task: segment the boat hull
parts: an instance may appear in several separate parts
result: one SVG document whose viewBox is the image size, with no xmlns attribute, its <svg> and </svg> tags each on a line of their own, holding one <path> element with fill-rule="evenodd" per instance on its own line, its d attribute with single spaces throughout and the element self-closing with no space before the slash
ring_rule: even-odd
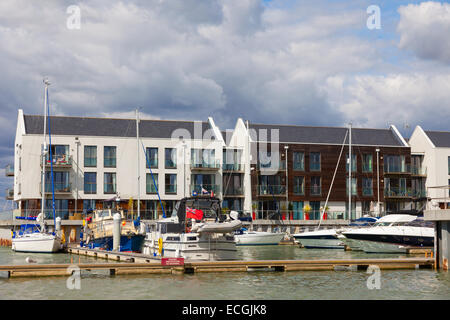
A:
<svg viewBox="0 0 450 320">
<path fill-rule="evenodd" d="M 335 230 L 318 230 L 320 231 L 315 231 L 293 234 L 294 239 L 300 243 L 304 247 L 310 249 L 344 249 L 344 244 L 338 237 L 338 235 Z"/>
<path fill-rule="evenodd" d="M 180 234 L 174 233 L 162 234 L 156 233 L 148 233 L 144 244 L 143 253 L 148 255 L 175 258 L 181 257 L 187 260 L 194 261 L 209 261 L 232 260 L 237 260 L 237 251 L 234 237 L 230 236 L 217 235 L 209 237 L 208 235 L 197 233 L 190 233 Z M 159 252 L 159 240 L 161 237 L 163 245 L 163 250 L 161 254 Z"/>
<path fill-rule="evenodd" d="M 55 253 L 61 250 L 61 240 L 58 236 L 36 233 L 32 234 L 18 237 L 12 239 L 12 250 L 18 252 L 43 253 Z"/>
<path fill-rule="evenodd" d="M 251 232 L 235 235 L 236 243 L 237 246 L 242 246 L 263 245 L 278 245 L 285 235 L 284 233 L 279 233 L 259 232 Z"/>
<path fill-rule="evenodd" d="M 136 235 L 130 236 L 122 235 L 120 239 L 120 252 L 141 252 L 145 238 L 144 235 Z M 86 246 L 93 249 L 97 248 L 101 248 L 110 252 L 113 248 L 113 237 L 103 237 L 101 238 L 97 238 L 92 240 L 84 246 Z"/>
</svg>

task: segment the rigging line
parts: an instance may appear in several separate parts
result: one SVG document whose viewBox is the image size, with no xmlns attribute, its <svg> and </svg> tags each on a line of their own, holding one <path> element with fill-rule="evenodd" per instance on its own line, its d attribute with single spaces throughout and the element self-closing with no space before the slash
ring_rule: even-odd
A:
<svg viewBox="0 0 450 320">
<path fill-rule="evenodd" d="M 344 141 L 342 145 L 341 149 L 337 163 L 333 176 L 325 203 L 321 214 L 318 226 L 316 230 L 318 230 L 320 227 L 321 222 L 329 199 L 329 195 L 330 196 L 333 184 L 337 171 L 345 144 L 346 139 L 348 134 L 348 130 L 344 138 Z M 348 169 L 351 170 L 351 168 Z"/>
<path fill-rule="evenodd" d="M 149 168 L 153 182 L 154 185 L 156 190 L 161 207 L 163 211 L 163 218 L 166 218 L 165 210 L 161 200 L 158 188 L 156 183 L 152 172 L 150 163 L 148 158 L 147 155 L 144 145 L 141 140 L 141 144 L 143 148 L 146 159 L 147 164 Z"/>
<path fill-rule="evenodd" d="M 54 179 L 53 162 L 52 149 L 51 134 L 50 117 L 49 106 L 48 91 L 48 87 L 46 91 L 47 105 L 48 122 L 49 142 L 50 159 L 51 165 L 51 171 L 52 191 L 52 205 L 54 224 L 54 229 L 56 232 L 56 219 L 55 204 L 55 200 Z M 44 181 L 44 194 L 45 192 L 45 179 Z"/>
</svg>

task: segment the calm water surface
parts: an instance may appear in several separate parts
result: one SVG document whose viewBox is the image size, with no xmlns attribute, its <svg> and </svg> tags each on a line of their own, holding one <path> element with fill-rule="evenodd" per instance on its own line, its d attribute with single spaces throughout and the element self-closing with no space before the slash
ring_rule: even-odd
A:
<svg viewBox="0 0 450 320">
<path fill-rule="evenodd" d="M 0 271 L 0 299 L 174 299 L 224 299 L 228 300 L 249 299 L 255 300 L 262 299 L 389 299 L 450 299 L 450 273 L 430 270 L 402 270 L 394 271 L 382 270 L 381 275 L 381 289 L 367 289 L 367 281 L 370 275 L 363 271 L 328 271 L 266 272 L 262 271 L 243 273 L 210 273 L 187 275 L 146 275 L 109 277 L 104 271 L 82 272 L 81 290 L 69 290 L 66 285 L 67 277 L 29 278 L 6 279 Z M 283 259 L 336 259 L 359 258 L 386 258 L 407 257 L 404 255 L 384 255 L 366 254 L 362 252 L 346 252 L 342 250 L 315 250 L 303 249 L 293 246 L 268 246 L 264 247 L 239 247 L 239 258 L 246 260 Z M 25 258 L 29 257 L 40 263 L 68 263 L 75 262 L 104 263 L 105 260 L 66 254 L 42 254 L 14 253 L 8 248 L 0 248 L 0 264 L 25 264 Z"/>
</svg>

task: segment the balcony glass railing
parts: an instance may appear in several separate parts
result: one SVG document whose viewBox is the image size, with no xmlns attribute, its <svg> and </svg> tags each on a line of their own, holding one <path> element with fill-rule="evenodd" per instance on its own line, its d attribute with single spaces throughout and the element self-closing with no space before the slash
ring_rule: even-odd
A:
<svg viewBox="0 0 450 320">
<path fill-rule="evenodd" d="M 421 175 L 425 176 L 427 173 L 426 167 L 418 167 L 412 166 L 411 169 L 411 174 L 414 175 Z"/>
<path fill-rule="evenodd" d="M 363 196 L 373 196 L 373 188 L 371 187 L 364 187 L 362 190 Z"/>
<path fill-rule="evenodd" d="M 13 165 L 7 165 L 5 168 L 5 175 L 8 176 L 14 176 L 14 169 Z"/>
<path fill-rule="evenodd" d="M 223 164 L 222 167 L 223 170 L 226 171 L 243 171 L 243 165 L 239 164 Z"/>
<path fill-rule="evenodd" d="M 52 156 L 53 161 L 52 161 L 54 166 L 71 166 L 72 164 L 72 156 L 71 156 L 67 154 L 56 154 Z M 50 156 L 47 154 L 45 159 L 47 160 L 45 162 L 46 166 L 51 166 Z M 41 164 L 42 162 L 42 155 L 41 157 Z"/>
<path fill-rule="evenodd" d="M 203 184 L 201 185 L 197 184 L 193 184 L 195 185 L 191 185 L 191 193 L 195 192 L 199 195 L 203 194 L 204 193 L 209 193 L 212 191 L 217 194 L 219 190 L 219 186 L 218 185 L 210 184 Z"/>
<path fill-rule="evenodd" d="M 391 187 L 384 190 L 384 196 L 387 197 L 411 197 L 411 191 L 403 188 L 393 187 Z"/>
<path fill-rule="evenodd" d="M 65 183 L 55 183 L 53 184 L 54 192 L 59 193 L 70 193 L 71 191 L 71 183 L 67 182 L 63 182 Z M 51 183 L 46 183 L 45 186 L 45 191 L 46 193 L 50 193 L 53 191 Z"/>
<path fill-rule="evenodd" d="M 400 174 L 406 173 L 410 173 L 410 165 L 408 164 L 404 164 L 406 165 L 388 165 L 384 167 L 384 173 L 402 173 Z"/>
<path fill-rule="evenodd" d="M 258 169 L 261 170 L 285 170 L 286 168 L 286 164 L 284 160 L 281 160 L 277 162 L 262 163 L 258 163 Z"/>
<path fill-rule="evenodd" d="M 258 187 L 259 195 L 283 195 L 286 193 L 286 187 L 282 185 L 259 185 Z"/>
<path fill-rule="evenodd" d="M 428 195 L 426 195 L 426 190 L 411 190 L 411 196 L 415 198 L 424 198 Z"/>
<path fill-rule="evenodd" d="M 220 167 L 220 162 L 217 160 L 212 160 L 209 162 L 205 161 L 200 163 L 191 163 L 191 169 L 204 169 L 202 168 L 209 169 L 219 169 Z"/>
<path fill-rule="evenodd" d="M 226 188 L 224 185 L 224 195 L 243 195 L 243 188 L 241 187 L 230 187 Z"/>
</svg>

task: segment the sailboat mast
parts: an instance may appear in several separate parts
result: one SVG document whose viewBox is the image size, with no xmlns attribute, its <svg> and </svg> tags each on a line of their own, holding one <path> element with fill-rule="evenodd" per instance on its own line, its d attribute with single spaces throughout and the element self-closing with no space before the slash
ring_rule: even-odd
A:
<svg viewBox="0 0 450 320">
<path fill-rule="evenodd" d="M 44 90 L 44 127 L 43 136 L 44 140 L 42 150 L 42 165 L 41 192 L 42 196 L 41 205 L 42 217 L 44 220 L 45 214 L 45 175 L 47 146 L 46 140 L 47 122 L 47 94 L 49 82 L 46 78 L 43 81 L 45 85 Z"/>
<path fill-rule="evenodd" d="M 351 220 L 352 206 L 351 208 L 352 189 L 352 158 L 351 139 L 352 137 L 351 132 L 352 128 L 352 124 L 350 121 L 349 126 L 349 169 L 348 192 L 349 196 L 348 200 L 349 214 L 349 220 Z"/>
<path fill-rule="evenodd" d="M 140 162 L 139 157 L 140 159 L 139 153 L 140 155 L 139 148 L 139 111 L 140 110 L 136 109 L 136 121 L 137 147 L 136 155 L 137 159 L 137 172 L 138 190 L 137 209 L 137 216 L 140 217 Z"/>
</svg>

